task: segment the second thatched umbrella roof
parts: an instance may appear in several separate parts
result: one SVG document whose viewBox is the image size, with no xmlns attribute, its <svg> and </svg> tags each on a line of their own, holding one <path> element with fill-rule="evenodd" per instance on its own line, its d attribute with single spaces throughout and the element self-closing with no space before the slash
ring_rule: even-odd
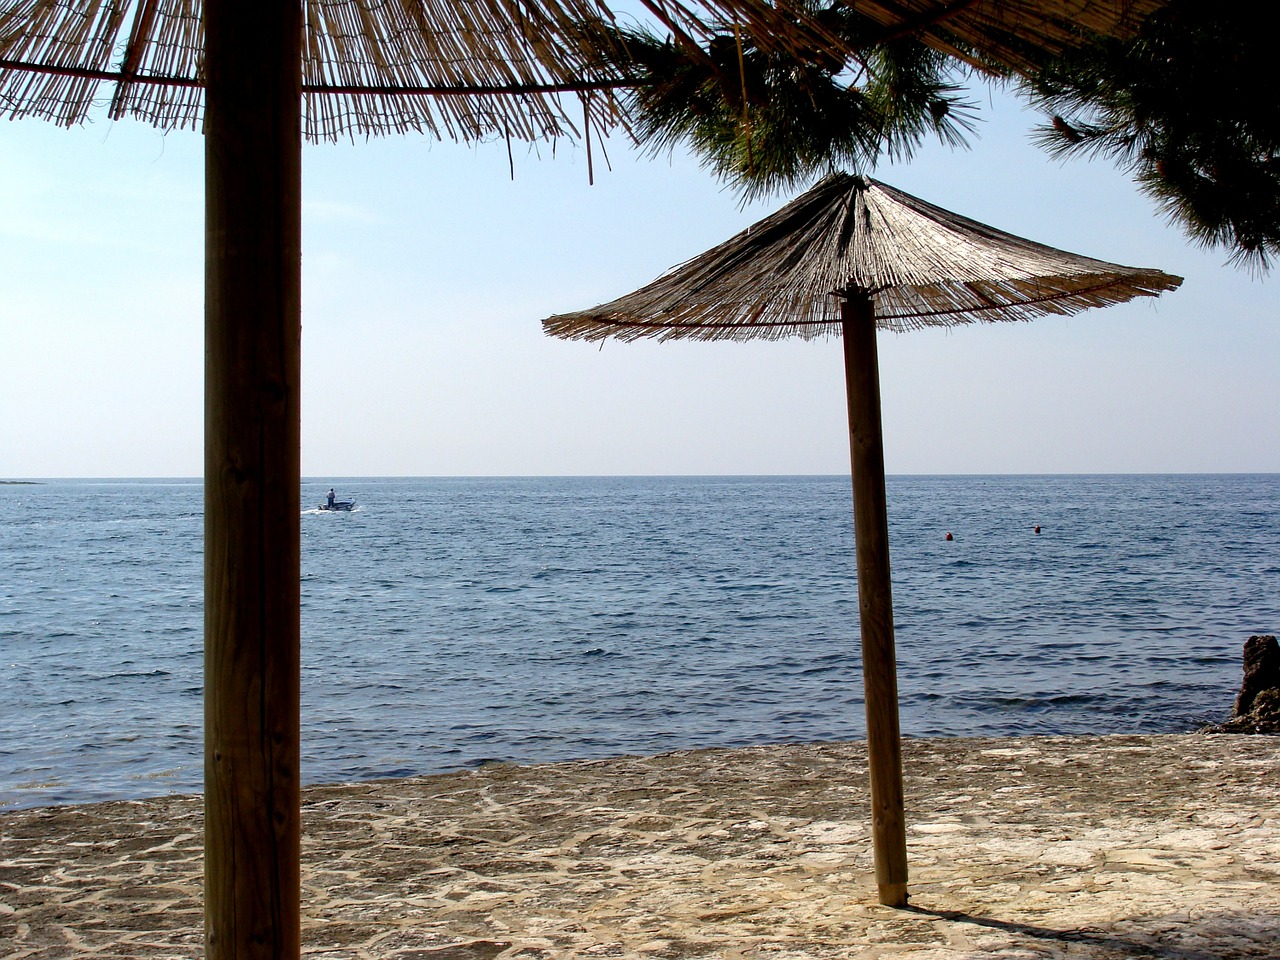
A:
<svg viewBox="0 0 1280 960">
<path fill-rule="evenodd" d="M 607 338 L 777 339 L 790 336 L 810 338 L 841 333 L 841 296 L 869 294 L 879 329 L 901 330 L 977 322 L 1028 320 L 1046 314 L 1070 314 L 1175 289 L 1182 281 L 1158 270 L 1123 266 L 1069 253 L 1000 231 L 943 209 L 871 179 L 835 173 L 779 211 L 634 292 L 591 309 L 559 315 L 544 321 L 545 332 L 561 338 L 595 340 Z"/>
<path fill-rule="evenodd" d="M 841 335 L 846 369 L 861 635 L 876 876 L 880 903 L 901 907 L 907 903 L 907 860 L 876 335 L 877 327 L 895 330 L 975 322 L 1027 320 L 1043 314 L 1067 314 L 1173 290 L 1182 280 L 1154 269 L 1127 267 L 1056 250 L 961 217 L 870 179 L 837 173 L 773 215 L 633 293 L 591 309 L 545 319 L 547 333 L 567 339 L 769 339 Z"/>
</svg>

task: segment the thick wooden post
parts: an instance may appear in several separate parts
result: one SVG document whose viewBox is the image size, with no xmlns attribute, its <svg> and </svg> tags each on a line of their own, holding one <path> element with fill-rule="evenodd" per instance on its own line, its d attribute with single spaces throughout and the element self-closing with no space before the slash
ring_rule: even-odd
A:
<svg viewBox="0 0 1280 960">
<path fill-rule="evenodd" d="M 907 905 L 907 867 L 900 736 L 883 449 L 874 308 L 868 296 L 852 296 L 842 300 L 842 327 L 848 404 L 863 670 L 867 721 L 875 867 L 880 903 L 897 907 Z"/>
<path fill-rule="evenodd" d="M 205 0 L 206 96 L 205 779 L 205 881 L 206 955 L 210 960 L 299 957 L 299 630 L 300 326 L 301 4 L 294 0 Z"/>
</svg>

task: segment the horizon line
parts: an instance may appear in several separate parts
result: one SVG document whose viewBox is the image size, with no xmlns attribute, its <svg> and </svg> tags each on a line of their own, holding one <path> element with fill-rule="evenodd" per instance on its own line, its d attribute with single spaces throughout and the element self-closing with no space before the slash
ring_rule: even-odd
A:
<svg viewBox="0 0 1280 960">
<path fill-rule="evenodd" d="M 344 474 L 306 475 L 299 478 L 301 483 L 330 483 L 334 481 L 459 480 L 639 479 L 673 479 L 832 478 L 851 479 L 850 473 L 621 473 L 613 474 L 595 473 L 527 474 Z M 1280 476 L 1280 470 L 1164 471 L 1101 471 L 1017 472 L 917 472 L 887 473 L 886 478 L 953 478 L 1014 477 L 1039 478 L 1066 477 L 1193 477 Z M 193 483 L 204 481 L 201 475 L 148 475 L 60 475 L 0 477 L 0 485 L 22 485 L 61 481 L 100 481 L 123 482 L 158 481 Z"/>
</svg>

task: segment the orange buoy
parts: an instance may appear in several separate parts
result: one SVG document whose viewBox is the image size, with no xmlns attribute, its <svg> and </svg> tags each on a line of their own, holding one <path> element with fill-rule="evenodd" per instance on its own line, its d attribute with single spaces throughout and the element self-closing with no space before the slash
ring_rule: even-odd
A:
<svg viewBox="0 0 1280 960">
<path fill-rule="evenodd" d="M 953 536 L 951 532 L 947 532 L 945 536 L 945 540 L 948 541 L 953 541 Z"/>
</svg>

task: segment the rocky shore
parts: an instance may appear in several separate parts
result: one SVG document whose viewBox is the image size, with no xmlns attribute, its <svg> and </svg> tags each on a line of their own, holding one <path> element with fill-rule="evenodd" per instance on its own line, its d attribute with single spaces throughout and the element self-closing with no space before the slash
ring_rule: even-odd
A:
<svg viewBox="0 0 1280 960">
<path fill-rule="evenodd" d="M 564 957 L 885 958 L 1168 958 L 1172 960 L 1275 959 L 1280 928 L 1280 738 L 1251 736 L 1190 736 L 917 740 L 905 744 L 912 906 L 903 912 L 876 905 L 867 819 L 865 750 L 861 743 L 755 747 L 539 766 L 493 766 L 451 775 L 307 789 L 303 816 L 303 939 L 305 956 L 330 960 L 473 960 Z M 0 813 L 0 955 L 8 959 L 201 957 L 201 798 L 173 796 L 146 800 Z"/>
<path fill-rule="evenodd" d="M 1280 734 L 1280 645 L 1274 635 L 1254 635 L 1243 644 L 1244 676 L 1240 691 L 1233 706 L 1232 716 L 1225 722 L 1207 727 L 1203 732 L 1226 733 Z"/>
</svg>

